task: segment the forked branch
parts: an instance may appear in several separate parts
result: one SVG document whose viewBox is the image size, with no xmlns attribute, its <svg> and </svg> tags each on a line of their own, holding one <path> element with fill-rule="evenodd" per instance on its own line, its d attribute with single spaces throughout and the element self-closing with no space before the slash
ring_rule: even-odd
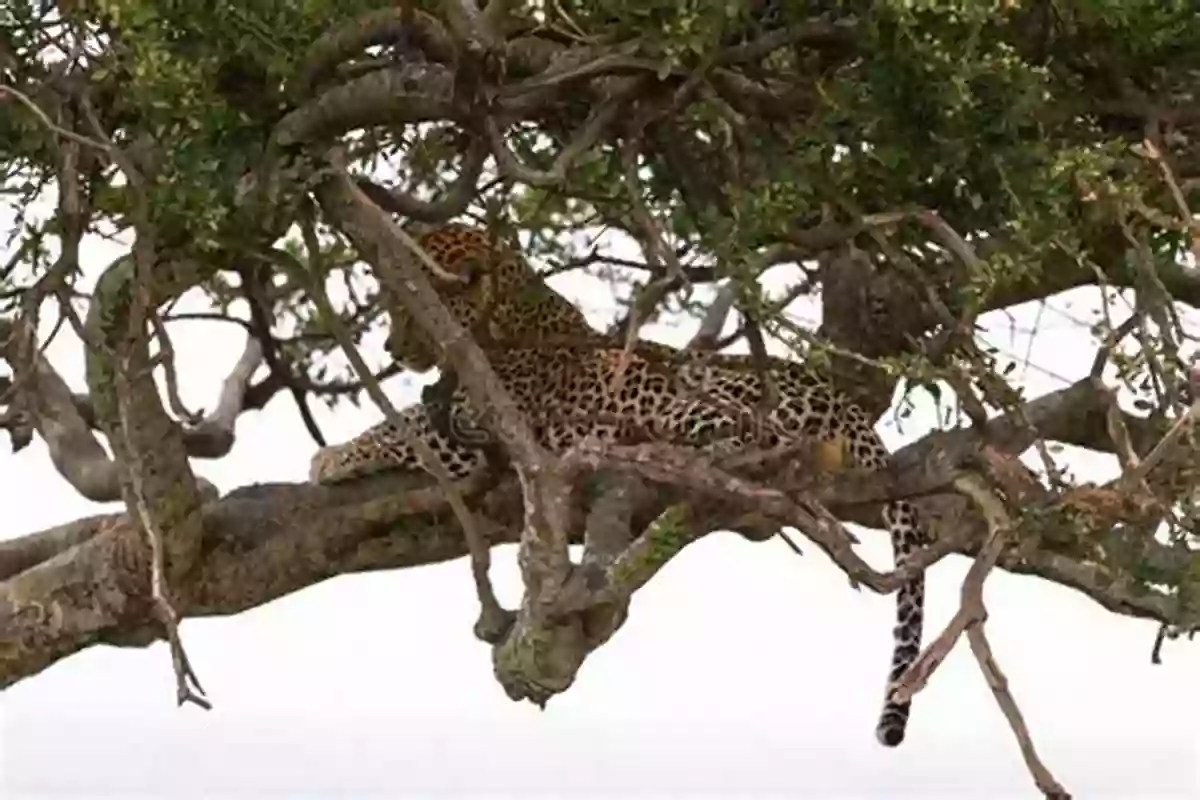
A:
<svg viewBox="0 0 1200 800">
<path fill-rule="evenodd" d="M 461 494 L 430 445 L 419 436 L 410 440 L 417 453 L 438 482 L 462 530 L 467 543 L 476 591 L 481 607 L 474 631 L 480 639 L 493 643 L 500 640 L 512 624 L 512 614 L 500 605 L 489 578 L 490 550 L 475 515 L 469 510 Z M 308 265 L 292 261 L 291 256 L 281 250 L 277 258 L 289 267 L 296 280 L 306 287 L 308 295 L 341 347 L 372 400 L 398 429 L 405 427 L 397 410 L 383 391 L 377 379 L 371 373 L 348 330 L 334 310 L 322 284 L 312 276 L 320 273 L 321 250 L 311 218 L 306 218 L 302 228 L 308 255 Z"/>
<path fill-rule="evenodd" d="M 425 252 L 360 191 L 341 165 L 335 165 L 334 175 L 315 190 L 324 212 L 352 242 L 362 257 L 374 267 L 379 281 L 441 349 L 442 362 L 456 375 L 474 408 L 489 409 L 484 422 L 509 454 L 522 485 L 525 499 L 525 520 L 521 541 L 521 566 L 527 594 L 516 625 L 535 625 L 553 603 L 552 596 L 565 581 L 571 565 L 567 547 L 568 490 L 550 458 L 537 443 L 516 404 L 495 375 L 481 350 L 445 307 L 417 260 Z"/>
<path fill-rule="evenodd" d="M 8 405 L 6 426 L 30 425 L 45 442 L 55 469 L 86 499 L 100 503 L 121 501 L 120 469 L 101 443 L 95 431 L 95 412 L 89 395 L 74 393 L 39 348 L 32 347 L 32 356 L 18 356 L 21 332 L 26 323 L 22 320 L 0 320 L 0 354 L 14 369 L 16 375 L 4 394 Z M 262 361 L 262 347 L 256 339 L 248 337 L 244 350 L 223 383 L 214 409 L 193 427 L 180 428 L 189 457 L 219 458 L 231 450 L 235 440 L 236 422 L 245 405 L 250 381 Z M 217 495 L 217 488 L 199 475 L 196 480 L 204 497 L 210 499 Z"/>
<path fill-rule="evenodd" d="M 945 628 L 925 649 L 899 680 L 892 694 L 893 702 L 906 702 L 925 687 L 931 676 L 944 661 L 964 633 L 999 706 L 1016 738 L 1027 767 L 1037 786 L 1047 798 L 1066 800 L 1070 796 L 1056 780 L 1038 756 L 1030 733 L 1003 672 L 996 661 L 984 629 L 988 614 L 983 598 L 983 584 L 1005 549 L 1006 538 L 1016 532 L 1004 504 L 978 475 L 965 474 L 955 480 L 955 489 L 975 501 L 988 523 L 988 536 L 963 581 L 959 608 Z"/>
</svg>

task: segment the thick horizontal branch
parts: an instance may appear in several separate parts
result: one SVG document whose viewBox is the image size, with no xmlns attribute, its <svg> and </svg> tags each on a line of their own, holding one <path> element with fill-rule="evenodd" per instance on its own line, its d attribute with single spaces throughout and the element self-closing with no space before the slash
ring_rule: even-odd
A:
<svg viewBox="0 0 1200 800">
<path fill-rule="evenodd" d="M 286 147 L 303 142 L 329 140 L 349 130 L 376 125 L 396 125 L 439 120 L 466 120 L 465 110 L 457 108 L 453 101 L 455 72 L 438 64 L 417 62 L 372 72 L 330 89 L 314 100 L 285 116 L 275 127 L 273 138 L 278 145 Z"/>
<path fill-rule="evenodd" d="M 42 531 L 0 541 L 0 582 L 5 580 L 91 539 L 114 521 L 120 519 L 121 515 L 106 514 L 83 518 Z"/>
<path fill-rule="evenodd" d="M 339 574 L 409 567 L 450 560 L 467 554 L 466 542 L 443 497 L 427 476 L 383 476 L 335 487 L 283 484 L 248 485 L 202 507 L 203 537 L 200 562 L 173 590 L 177 609 L 182 617 L 233 615 Z M 146 645 L 157 638 L 161 629 L 151 615 L 144 541 L 124 514 L 88 518 L 0 544 L 0 686 L 10 685 L 91 644 Z M 1018 529 L 998 560 L 1001 569 L 1038 576 L 1079 590 L 1113 612 L 1186 626 L 1199 621 L 1183 618 L 1180 603 L 1135 579 L 1121 556 L 1130 550 L 1113 549 L 1110 562 L 1038 545 L 1061 538 L 1041 523 Z M 974 505 L 957 496 L 936 496 L 919 501 L 938 504 L 933 534 L 960 543 L 953 551 L 973 557 L 988 535 L 987 526 Z M 482 531 L 491 544 L 518 541 L 523 521 L 522 491 L 511 475 L 483 498 L 476 497 Z M 934 435 L 900 452 L 901 463 L 914 464 L 924 449 L 928 474 L 910 480 L 909 491 L 930 489 L 952 457 L 938 450 L 946 435 Z M 833 508 L 866 512 L 862 475 L 822 478 L 818 496 Z M 1187 553 L 1152 542 L 1142 542 L 1136 557 L 1169 569 L 1187 568 Z M 651 492 L 633 516 L 640 520 L 654 519 L 673 499 Z M 698 515 L 709 530 L 735 529 L 739 513 Z M 794 487 L 795 492 L 813 492 L 812 480 Z M 866 524 L 876 525 L 877 513 L 862 513 Z M 56 608 L 52 620 L 37 609 Z"/>
<path fill-rule="evenodd" d="M 466 547 L 440 495 L 397 480 L 382 479 L 335 489 L 306 485 L 268 484 L 243 487 L 198 511 L 204 534 L 200 558 L 194 569 L 171 587 L 174 606 L 181 617 L 236 614 L 339 574 L 429 564 L 462 556 Z M 2 544 L 0 566 L 8 576 L 0 586 L 0 689 L 31 676 L 64 657 L 97 643 L 144 646 L 161 637 L 162 629 L 152 610 L 148 548 L 142 534 L 126 513 L 87 518 Z M 49 618 L 43 609 L 56 610 Z"/>
<path fill-rule="evenodd" d="M 416 46 L 427 56 L 440 63 L 451 63 L 454 58 L 454 47 L 442 25 L 431 15 L 398 6 L 373 10 L 332 29 L 317 39 L 306 53 L 294 87 L 294 94 L 299 97 L 310 91 L 344 61 L 357 55 L 369 46 L 407 42 Z"/>
<path fill-rule="evenodd" d="M 1108 226 L 1096 226 L 1080 231 L 1087 259 L 1083 261 L 1071 253 L 1054 247 L 1044 247 L 1036 255 L 1041 268 L 1030 272 L 1012 271 L 1013 279 L 1000 286 L 986 298 L 984 310 L 998 309 L 1042 299 L 1077 287 L 1097 285 L 1099 272 L 1107 284 L 1115 287 L 1138 288 L 1140 275 L 1127 258 L 1127 244 L 1115 220 Z M 1157 267 L 1157 276 L 1173 299 L 1190 307 L 1200 309 L 1200 271 L 1181 262 L 1164 259 Z M 1002 234 L 998 233 L 979 243 L 980 257 L 987 258 L 1001 252 L 1021 252 L 1021 247 L 1015 245 Z"/>
</svg>

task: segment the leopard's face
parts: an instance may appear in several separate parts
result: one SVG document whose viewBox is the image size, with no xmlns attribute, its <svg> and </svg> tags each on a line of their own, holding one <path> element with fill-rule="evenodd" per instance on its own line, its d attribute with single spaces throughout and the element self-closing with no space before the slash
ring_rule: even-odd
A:
<svg viewBox="0 0 1200 800">
<path fill-rule="evenodd" d="M 538 274 L 526 260 L 482 230 L 452 224 L 418 236 L 417 242 L 445 272 L 463 278 L 461 282 L 434 281 L 434 285 L 450 313 L 473 335 L 498 340 L 526 340 L 547 334 L 584 335 L 592 333 L 582 313 L 565 298 L 545 285 Z M 389 299 L 390 325 L 387 349 L 403 368 L 422 372 L 436 367 L 440 359 L 437 346 L 405 309 Z"/>
<path fill-rule="evenodd" d="M 474 330 L 487 313 L 493 298 L 495 263 L 505 260 L 506 254 L 484 231 L 460 225 L 448 225 L 416 236 L 415 240 L 444 272 L 459 277 L 461 282 L 447 282 L 427 273 L 451 314 L 469 331 Z M 427 371 L 438 365 L 439 353 L 436 344 L 403 306 L 393 298 L 387 298 L 390 322 L 387 350 L 403 368 L 420 372 Z"/>
</svg>

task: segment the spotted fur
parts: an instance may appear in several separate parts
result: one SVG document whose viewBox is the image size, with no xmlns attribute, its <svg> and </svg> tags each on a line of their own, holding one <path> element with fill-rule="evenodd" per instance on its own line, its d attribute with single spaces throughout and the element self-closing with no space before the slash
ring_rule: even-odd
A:
<svg viewBox="0 0 1200 800">
<path fill-rule="evenodd" d="M 524 260 L 476 229 L 457 228 L 432 232 L 418 240 L 443 269 L 470 277 L 466 283 L 443 293 L 448 307 L 467 328 L 489 334 L 488 359 L 545 447 L 560 453 L 589 435 L 620 442 L 665 441 L 707 449 L 750 446 L 769 447 L 796 441 L 841 441 L 852 466 L 875 470 L 885 467 L 890 457 L 867 415 L 817 373 L 797 363 L 779 361 L 773 375 L 780 401 L 773 410 L 759 411 L 765 387 L 744 357 L 724 355 L 678 359 L 676 350 L 651 343 L 639 343 L 619 381 L 613 380 L 622 349 L 592 330 L 570 302 L 544 284 Z M 449 402 L 453 438 L 441 435 L 422 405 L 405 410 L 399 427 L 384 421 L 346 443 L 323 449 L 313 458 L 310 476 L 315 483 L 336 483 L 383 471 L 418 470 L 425 466 L 410 444 L 413 437 L 425 438 L 453 479 L 464 479 L 487 466 L 485 455 L 471 439 L 487 428 L 459 389 Z M 898 591 L 893 656 L 887 691 L 919 654 L 923 625 L 924 577 L 919 574 Z M 389 350 L 403 365 L 420 370 L 437 364 L 436 350 L 404 311 L 393 308 Z M 915 505 L 902 501 L 885 505 L 882 518 L 891 535 L 895 560 L 902 567 L 927 540 Z M 903 742 L 911 704 L 886 701 L 875 733 L 882 744 L 893 747 Z"/>
</svg>

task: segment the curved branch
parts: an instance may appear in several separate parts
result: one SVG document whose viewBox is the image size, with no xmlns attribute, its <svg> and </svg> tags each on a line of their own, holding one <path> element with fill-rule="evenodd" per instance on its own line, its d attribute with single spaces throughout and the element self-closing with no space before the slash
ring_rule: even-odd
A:
<svg viewBox="0 0 1200 800">
<path fill-rule="evenodd" d="M 609 98 L 604 102 L 596 106 L 568 144 L 560 151 L 548 169 L 541 170 L 523 164 L 505 142 L 500 125 L 491 116 L 483 121 L 486 135 L 501 174 L 508 179 L 522 182 L 537 187 L 552 187 L 561 184 L 576 161 L 593 146 L 617 119 L 628 102 L 641 86 L 641 81 L 635 81 L 622 92 Z"/>
<path fill-rule="evenodd" d="M 19 341 L 32 335 L 23 320 L 16 323 L 0 319 L 0 340 L 4 341 L 3 356 L 14 368 L 15 380 L 10 390 L 24 412 L 30 416 L 34 428 L 46 444 L 54 467 L 83 497 L 96 502 L 110 502 L 121 498 L 119 470 L 79 411 L 69 387 L 40 352 L 33 352 L 28 360 L 17 353 Z M 38 349 L 31 341 L 26 347 L 29 351 Z"/>
<path fill-rule="evenodd" d="M 98 427 L 93 401 L 87 393 L 74 393 L 45 356 L 38 353 L 32 362 L 35 367 L 33 373 L 18 371 L 17 381 L 0 381 L 10 407 L 4 412 L 3 427 L 19 431 L 31 426 L 44 440 L 56 470 L 84 497 L 98 504 L 122 500 L 119 470 L 94 432 Z M 260 341 L 248 336 L 243 352 L 223 382 L 214 409 L 193 427 L 178 426 L 188 458 L 219 459 L 229 454 L 236 440 L 236 422 L 242 411 L 262 409 L 287 382 L 275 373 L 254 384 L 249 383 L 264 359 Z M 23 323 L 0 319 L 0 357 L 14 365 L 21 363 L 13 348 L 17 341 L 13 332 Z M 346 394 L 362 390 L 358 383 L 315 384 L 303 380 L 300 387 L 312 393 Z M 203 477 L 196 476 L 204 498 L 217 497 L 217 488 Z M 393 366 L 375 376 L 379 381 L 396 372 Z"/>
<path fill-rule="evenodd" d="M 474 198 L 477 192 L 479 178 L 490 151 L 487 140 L 480 136 L 473 136 L 463 156 L 463 163 L 458 176 L 439 200 L 424 201 L 402 192 L 389 189 L 364 177 L 356 177 L 356 183 L 366 196 L 383 209 L 419 221 L 431 223 L 443 222 L 463 212 Z"/>
<path fill-rule="evenodd" d="M 5 390 L 25 394 L 29 401 L 19 414 L 9 412 L 8 426 L 22 426 L 28 418 L 46 443 L 55 467 L 81 495 L 95 502 L 113 502 L 121 499 L 119 479 L 116 466 L 92 431 L 97 428 L 95 410 L 89 394 L 73 393 L 45 356 L 35 358 L 36 371 L 28 385 L 21 379 Z M 223 383 L 214 409 L 193 427 L 181 427 L 180 433 L 189 458 L 220 459 L 230 452 L 235 441 L 236 420 L 242 411 L 261 409 L 285 384 L 272 376 L 250 386 L 250 380 L 262 361 L 261 343 L 249 336 L 242 354 Z M 0 319 L 0 341 L 10 335 L 12 323 Z M 215 493 L 217 488 L 201 477 L 197 477 L 205 493 Z M 332 386 L 338 393 L 358 390 L 358 386 Z M 0 355 L 12 365 L 13 357 L 4 351 Z M 310 391 L 325 391 L 327 387 L 310 387 Z"/>
<path fill-rule="evenodd" d="M 454 59 L 454 48 L 443 26 L 429 14 L 413 10 L 409 3 L 401 6 L 377 9 L 345 22 L 322 35 L 310 47 L 296 78 L 294 95 L 302 97 L 333 72 L 337 65 L 368 47 L 377 45 L 412 42 L 431 60 L 450 64 Z"/>
<path fill-rule="evenodd" d="M 256 337 L 248 336 L 242 353 L 223 382 L 216 405 L 208 415 L 193 427 L 182 430 L 183 443 L 189 456 L 215 458 L 222 457 L 231 450 L 235 440 L 237 418 L 247 406 L 247 388 L 252 377 L 264 360 L 263 344 Z"/>
<path fill-rule="evenodd" d="M 288 114 L 276 126 L 271 137 L 277 146 L 287 147 L 307 142 L 330 139 L 353 129 L 376 125 L 407 124 L 437 120 L 467 121 L 467 113 L 453 104 L 455 72 L 435 63 L 407 63 L 397 67 L 372 72 L 327 90 L 316 99 Z"/>
<path fill-rule="evenodd" d="M 54 467 L 84 498 L 99 503 L 118 501 L 122 498 L 119 466 L 109 455 L 93 431 L 98 427 L 93 403 L 89 395 L 73 393 L 48 360 L 39 353 L 33 360 L 32 374 L 18 372 L 18 380 L 7 390 L 23 398 L 23 413 L 8 423 L 17 426 L 26 416 L 46 444 Z M 243 409 L 262 407 L 277 389 L 261 384 L 248 388 L 249 380 L 262 362 L 261 346 L 254 338 L 248 338 L 245 350 L 223 383 L 216 408 L 195 426 L 179 429 L 188 457 L 221 458 L 231 450 L 235 440 L 236 419 Z M 216 497 L 217 488 L 203 477 L 196 477 L 203 497 Z M 6 320 L 0 320 L 0 340 L 11 341 L 16 325 Z M 21 363 L 6 347 L 0 355 L 11 364 Z"/>
</svg>

